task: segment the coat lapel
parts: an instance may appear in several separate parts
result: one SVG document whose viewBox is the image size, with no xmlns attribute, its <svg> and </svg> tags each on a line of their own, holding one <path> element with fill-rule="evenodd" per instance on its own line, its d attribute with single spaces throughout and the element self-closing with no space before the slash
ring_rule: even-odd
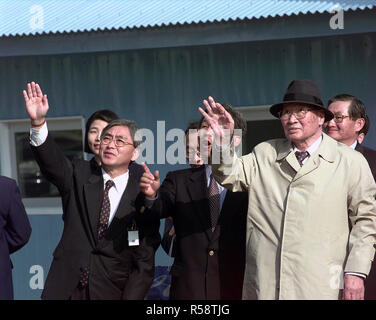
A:
<svg viewBox="0 0 376 320">
<path fill-rule="evenodd" d="M 296 158 L 295 154 L 293 153 L 293 149 L 290 141 L 286 140 L 284 141 L 278 151 L 277 157 L 277 161 L 285 161 L 295 170 L 296 174 L 293 178 L 293 181 L 295 181 L 310 173 L 318 168 L 320 164 L 320 159 L 324 159 L 324 160 L 329 162 L 333 162 L 335 156 L 332 151 L 334 146 L 333 145 L 334 140 L 325 134 L 323 132 L 323 139 L 317 151 L 306 161 L 301 168 Z"/>
</svg>

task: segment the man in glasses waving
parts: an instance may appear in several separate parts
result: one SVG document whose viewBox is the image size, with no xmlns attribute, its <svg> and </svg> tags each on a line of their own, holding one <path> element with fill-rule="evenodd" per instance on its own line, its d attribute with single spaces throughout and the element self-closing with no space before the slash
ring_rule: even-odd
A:
<svg viewBox="0 0 376 320">
<path fill-rule="evenodd" d="M 247 224 L 247 240 L 246 267 L 243 288 L 243 299 L 340 299 L 364 299 L 364 278 L 368 275 L 373 257 L 376 231 L 376 206 L 375 202 L 376 186 L 369 166 L 361 154 L 334 140 L 322 132 L 323 122 L 332 120 L 333 114 L 323 106 L 320 89 L 317 84 L 309 80 L 295 80 L 290 83 L 282 102 L 271 106 L 270 113 L 280 119 L 286 138 L 266 141 L 256 146 L 250 154 L 240 157 L 235 154 L 232 138 L 234 130 L 234 122 L 230 114 L 211 97 L 203 102 L 207 110 L 199 109 L 213 130 L 215 137 L 212 157 L 219 160 L 212 166 L 215 180 L 233 192 L 249 191 L 249 202 Z"/>
<path fill-rule="evenodd" d="M 137 206 L 136 199 L 139 192 L 139 179 L 142 172 L 130 163 L 137 159 L 139 152 L 137 148 L 139 142 L 134 139 L 137 127 L 135 122 L 127 120 L 113 120 L 102 130 L 99 154 L 101 166 L 78 158 L 70 162 L 60 150 L 47 130 L 46 117 L 49 106 L 47 96 L 43 94 L 38 84 L 33 82 L 28 84 L 24 94 L 26 109 L 31 121 L 30 140 L 35 158 L 44 176 L 57 187 L 62 199 L 64 227 L 61 239 L 53 254 L 54 257 L 48 274 L 41 299 L 103 300 L 144 299 L 152 283 L 154 275 L 154 258 L 155 252 L 160 243 L 159 220 L 147 221 L 136 213 L 141 206 Z"/>
</svg>

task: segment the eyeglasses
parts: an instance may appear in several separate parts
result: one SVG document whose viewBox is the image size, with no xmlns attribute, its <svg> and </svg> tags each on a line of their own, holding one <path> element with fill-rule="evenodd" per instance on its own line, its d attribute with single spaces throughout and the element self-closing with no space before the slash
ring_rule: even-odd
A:
<svg viewBox="0 0 376 320">
<path fill-rule="evenodd" d="M 350 116 L 338 115 L 334 115 L 334 118 L 333 119 L 335 123 L 342 123 L 344 119 L 349 117 Z"/>
<path fill-rule="evenodd" d="M 116 147 L 123 147 L 127 145 L 130 145 L 134 146 L 134 144 L 126 141 L 122 138 L 117 136 L 106 135 L 101 138 L 101 142 L 105 145 L 107 145 L 111 143 L 113 140 Z"/>
<path fill-rule="evenodd" d="M 302 108 L 294 111 L 285 109 L 279 112 L 279 118 L 283 120 L 287 120 L 288 119 L 293 115 L 295 116 L 295 118 L 300 120 L 305 118 L 307 113 L 313 109 L 309 108 Z"/>
</svg>

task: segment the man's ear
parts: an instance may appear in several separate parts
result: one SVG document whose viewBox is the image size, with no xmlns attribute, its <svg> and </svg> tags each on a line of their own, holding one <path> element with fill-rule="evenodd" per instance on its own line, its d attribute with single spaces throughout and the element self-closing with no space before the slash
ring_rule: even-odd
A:
<svg viewBox="0 0 376 320">
<path fill-rule="evenodd" d="M 234 135 L 236 136 L 233 136 L 234 144 L 235 148 L 239 146 L 240 145 L 242 141 L 242 137 L 238 136 Z"/>
<path fill-rule="evenodd" d="M 140 151 L 138 147 L 136 147 L 133 152 L 132 156 L 131 161 L 135 161 L 139 156 L 140 155 Z"/>
<path fill-rule="evenodd" d="M 358 132 L 364 127 L 365 123 L 365 119 L 363 118 L 359 118 L 355 120 L 355 126 L 356 132 Z"/>
<path fill-rule="evenodd" d="M 319 126 L 321 127 L 325 122 L 325 115 L 324 111 L 322 111 L 320 110 L 317 114 L 317 115 L 319 119 Z"/>
</svg>

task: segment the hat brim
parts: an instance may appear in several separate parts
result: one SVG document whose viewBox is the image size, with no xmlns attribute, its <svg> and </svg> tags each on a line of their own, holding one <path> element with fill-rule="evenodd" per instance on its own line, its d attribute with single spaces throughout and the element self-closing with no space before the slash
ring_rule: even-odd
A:
<svg viewBox="0 0 376 320">
<path fill-rule="evenodd" d="M 325 122 L 332 120 L 334 116 L 333 113 L 326 108 L 321 105 L 308 102 L 304 101 L 294 100 L 296 101 L 288 101 L 272 105 L 269 110 L 272 115 L 277 118 L 279 118 L 278 112 L 281 111 L 281 110 L 284 105 L 292 103 L 302 103 L 306 105 L 309 105 L 313 107 L 318 110 L 323 111 L 325 115 Z"/>
</svg>

